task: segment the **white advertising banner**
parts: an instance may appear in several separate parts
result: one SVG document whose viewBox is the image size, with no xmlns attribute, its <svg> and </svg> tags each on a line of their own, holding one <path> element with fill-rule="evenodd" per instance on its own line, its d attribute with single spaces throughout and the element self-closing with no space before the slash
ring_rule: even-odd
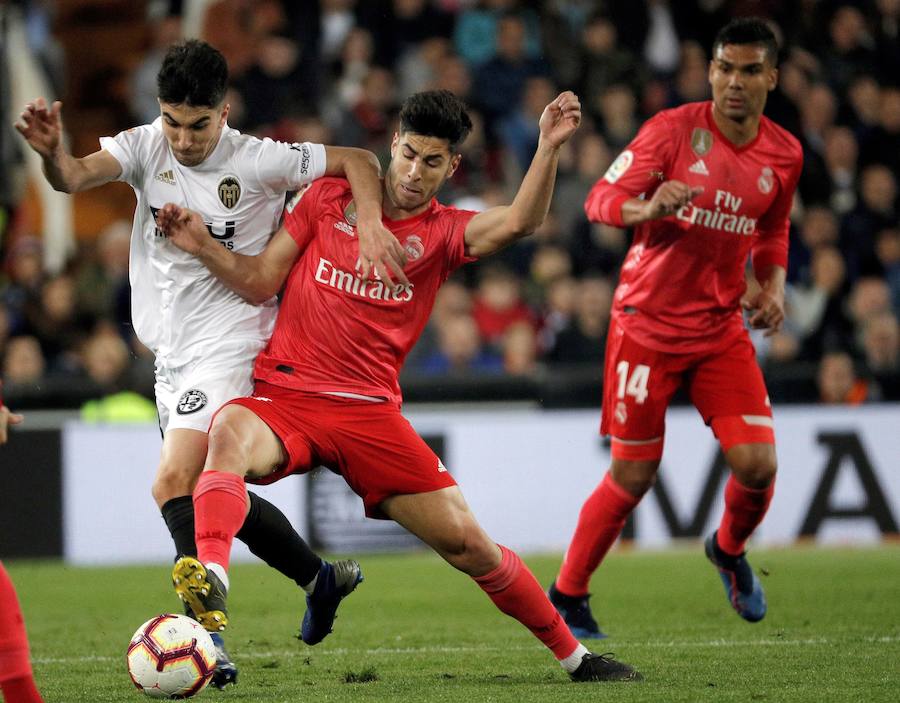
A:
<svg viewBox="0 0 900 703">
<path fill-rule="evenodd" d="M 159 429 L 154 425 L 104 425 L 69 423 L 64 427 L 62 444 L 63 486 L 63 527 L 64 559 L 73 564 L 142 563 L 174 561 L 174 547 L 165 524 L 151 494 L 151 487 L 158 463 L 162 444 Z M 286 480 L 270 486 L 252 488 L 260 495 L 275 504 L 301 528 L 304 511 L 306 480 Z M 253 558 L 244 545 L 236 540 L 233 555 L 239 561 Z"/>
<path fill-rule="evenodd" d="M 568 544 L 582 503 L 603 477 L 610 460 L 608 448 L 598 434 L 599 412 L 522 410 L 503 408 L 443 411 L 410 408 L 406 414 L 455 476 L 475 514 L 492 538 L 520 551 L 562 551 Z M 900 404 L 848 408 L 797 406 L 776 409 L 779 470 L 772 507 L 755 537 L 757 543 L 786 544 L 804 536 L 821 542 L 866 543 L 897 532 L 900 515 Z M 64 447 L 65 556 L 74 563 L 171 560 L 172 549 L 165 526 L 149 494 L 160 446 L 158 430 L 148 427 L 103 427 L 74 424 L 65 428 Z M 722 488 L 728 472 L 712 434 L 692 408 L 675 408 L 667 416 L 666 444 L 658 484 L 643 500 L 626 530 L 639 546 L 661 547 L 678 538 L 699 538 L 716 528 L 722 511 Z M 363 519 L 361 502 L 336 478 L 326 474 L 307 479 L 292 477 L 259 491 L 282 509 L 303 535 L 311 537 L 330 552 L 401 548 L 409 543 L 382 522 Z M 236 547 L 236 558 L 247 558 L 245 547 Z"/>
</svg>

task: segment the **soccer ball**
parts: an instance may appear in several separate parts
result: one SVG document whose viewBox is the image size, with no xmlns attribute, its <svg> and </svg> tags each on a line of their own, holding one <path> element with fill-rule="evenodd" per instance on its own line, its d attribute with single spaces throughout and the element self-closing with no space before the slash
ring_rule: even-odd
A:
<svg viewBox="0 0 900 703">
<path fill-rule="evenodd" d="M 149 620 L 140 626 L 131 639 L 126 655 L 129 674 L 135 686 L 152 698 L 171 699 L 189 698 L 202 690 L 212 678 L 216 664 L 215 646 L 209 634 L 198 622 L 184 615 L 162 614 Z"/>
</svg>

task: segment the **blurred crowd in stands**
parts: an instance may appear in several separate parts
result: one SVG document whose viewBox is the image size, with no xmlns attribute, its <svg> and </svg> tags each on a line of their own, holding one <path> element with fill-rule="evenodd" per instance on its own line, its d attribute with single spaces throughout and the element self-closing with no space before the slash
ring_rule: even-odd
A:
<svg viewBox="0 0 900 703">
<path fill-rule="evenodd" d="M 809 400 L 855 403 L 900 397 L 900 197 L 900 0 L 819 1 L 651 0 L 217 0 L 204 2 L 198 34 L 224 52 L 232 74 L 230 125 L 243 131 L 288 141 L 312 141 L 371 149 L 385 162 L 403 96 L 422 89 L 447 88 L 470 104 L 476 127 L 464 146 L 462 167 L 440 195 L 442 201 L 475 210 L 510 201 L 534 150 L 540 111 L 562 88 L 575 90 L 584 106 L 585 122 L 562 156 L 551 214 L 536 234 L 483 264 L 463 268 L 442 290 L 426 332 L 408 360 L 407 374 L 439 378 L 469 374 L 536 377 L 584 364 L 600 369 L 616 273 L 629 244 L 629 231 L 586 222 L 582 205 L 587 192 L 646 119 L 659 110 L 710 97 L 707 75 L 710 46 L 717 29 L 735 15 L 756 14 L 768 17 L 782 42 L 779 87 L 770 96 L 766 113 L 802 141 L 806 163 L 793 210 L 785 329 L 774 337 L 753 336 L 765 370 L 805 361 L 818 377 Z M 130 222 L 121 220 L 82 244 L 65 272 L 50 276 L 42 268 L 40 232 L 25 232 L 3 238 L 0 286 L 0 373 L 10 389 L 60 378 L 80 378 L 104 391 L 152 387 L 152 357 L 130 333 L 127 270 Z M 164 49 L 183 34 L 186 2 L 145 2 L 154 40 L 128 79 L 122 128 L 154 120 L 159 114 L 154 80 Z M 47 3 L 23 2 L 34 26 L 43 18 L 48 31 L 34 40 L 50 71 L 64 71 L 64 62 L 52 61 L 52 19 Z M 5 154 L 4 171 L 16 155 Z"/>
</svg>

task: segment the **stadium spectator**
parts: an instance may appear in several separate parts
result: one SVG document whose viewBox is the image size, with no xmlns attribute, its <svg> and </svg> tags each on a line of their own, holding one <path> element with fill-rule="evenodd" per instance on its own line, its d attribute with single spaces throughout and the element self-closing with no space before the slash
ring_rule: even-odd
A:
<svg viewBox="0 0 900 703">
<path fill-rule="evenodd" d="M 887 311 L 876 314 L 868 318 L 863 324 L 862 337 L 862 345 L 865 355 L 864 359 L 868 370 L 875 374 L 894 374 L 900 371 L 900 325 L 897 318 L 893 313 Z"/>
<path fill-rule="evenodd" d="M 828 351 L 822 357 L 818 365 L 817 382 L 821 402 L 828 404 L 837 404 L 858 405 L 869 401 L 878 400 L 880 395 L 877 387 L 870 381 L 859 376 L 856 371 L 852 357 L 846 351 Z"/>
<path fill-rule="evenodd" d="M 573 308 L 573 313 L 569 318 L 568 324 L 557 333 L 553 344 L 546 356 L 548 362 L 552 364 L 573 364 L 592 363 L 602 365 L 612 300 L 612 286 L 606 278 L 594 275 L 589 275 L 580 279 L 577 286 Z"/>
<path fill-rule="evenodd" d="M 843 218 L 841 225 L 841 248 L 847 259 L 849 277 L 854 281 L 857 277 L 881 273 L 875 250 L 876 234 L 883 229 L 895 226 L 898 221 L 897 199 L 898 193 L 897 177 L 886 165 L 874 164 L 864 168 L 860 177 L 860 197 L 857 206 Z"/>
<path fill-rule="evenodd" d="M 488 344 L 500 349 L 501 341 L 508 327 L 517 322 L 534 323 L 533 315 L 522 298 L 521 283 L 517 276 L 507 267 L 495 264 L 488 264 L 480 272 L 478 288 L 475 296 L 472 314 L 482 339 Z"/>
<path fill-rule="evenodd" d="M 529 57 L 526 44 L 526 26 L 524 18 L 518 14 L 511 13 L 502 16 L 497 22 L 497 50 L 495 56 L 479 67 L 475 75 L 472 97 L 476 107 L 481 111 L 485 119 L 488 134 L 493 140 L 497 122 L 510 113 L 520 104 L 527 80 L 532 77 L 548 75 L 548 67 L 543 60 Z"/>
<path fill-rule="evenodd" d="M 476 323 L 471 315 L 463 313 L 454 313 L 440 316 L 435 322 L 436 348 L 429 354 L 418 361 L 416 370 L 426 374 L 436 374 L 453 375 L 471 373 L 500 373 L 503 368 L 503 361 L 498 353 L 484 345 Z"/>
<path fill-rule="evenodd" d="M 2 375 L 9 387 L 20 386 L 36 386 L 43 378 L 47 365 L 40 346 L 39 340 L 32 336 L 21 335 L 12 337 L 6 342 L 2 365 Z"/>
</svg>

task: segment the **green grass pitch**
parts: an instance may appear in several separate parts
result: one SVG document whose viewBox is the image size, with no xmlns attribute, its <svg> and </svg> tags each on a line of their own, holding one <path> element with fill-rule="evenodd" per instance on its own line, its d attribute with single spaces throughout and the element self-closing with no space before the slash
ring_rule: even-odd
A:
<svg viewBox="0 0 900 703">
<path fill-rule="evenodd" d="M 876 548 L 755 550 L 751 556 L 769 595 L 769 615 L 759 624 L 744 623 L 728 608 L 718 576 L 703 557 L 700 545 L 663 552 L 616 551 L 593 581 L 595 614 L 612 637 L 591 646 L 598 652 L 612 651 L 644 672 L 644 683 L 573 684 L 539 643 L 516 622 L 500 614 L 472 582 L 429 553 L 362 556 L 365 581 L 342 605 L 333 635 L 313 648 L 295 639 L 304 606 L 301 591 L 264 565 L 234 565 L 229 606 L 232 622 L 226 639 L 240 668 L 239 685 L 224 692 L 206 689 L 199 701 L 398 701 L 467 703 L 549 701 L 811 701 L 900 701 L 900 544 Z M 153 614 L 180 610 L 169 586 L 166 566 L 82 569 L 54 563 L 11 562 L 7 564 L 20 593 L 31 640 L 36 677 L 48 703 L 149 701 L 132 687 L 125 670 L 124 651 L 134 629 Z M 527 556 L 526 560 L 544 586 L 553 578 L 559 556 Z"/>
</svg>

